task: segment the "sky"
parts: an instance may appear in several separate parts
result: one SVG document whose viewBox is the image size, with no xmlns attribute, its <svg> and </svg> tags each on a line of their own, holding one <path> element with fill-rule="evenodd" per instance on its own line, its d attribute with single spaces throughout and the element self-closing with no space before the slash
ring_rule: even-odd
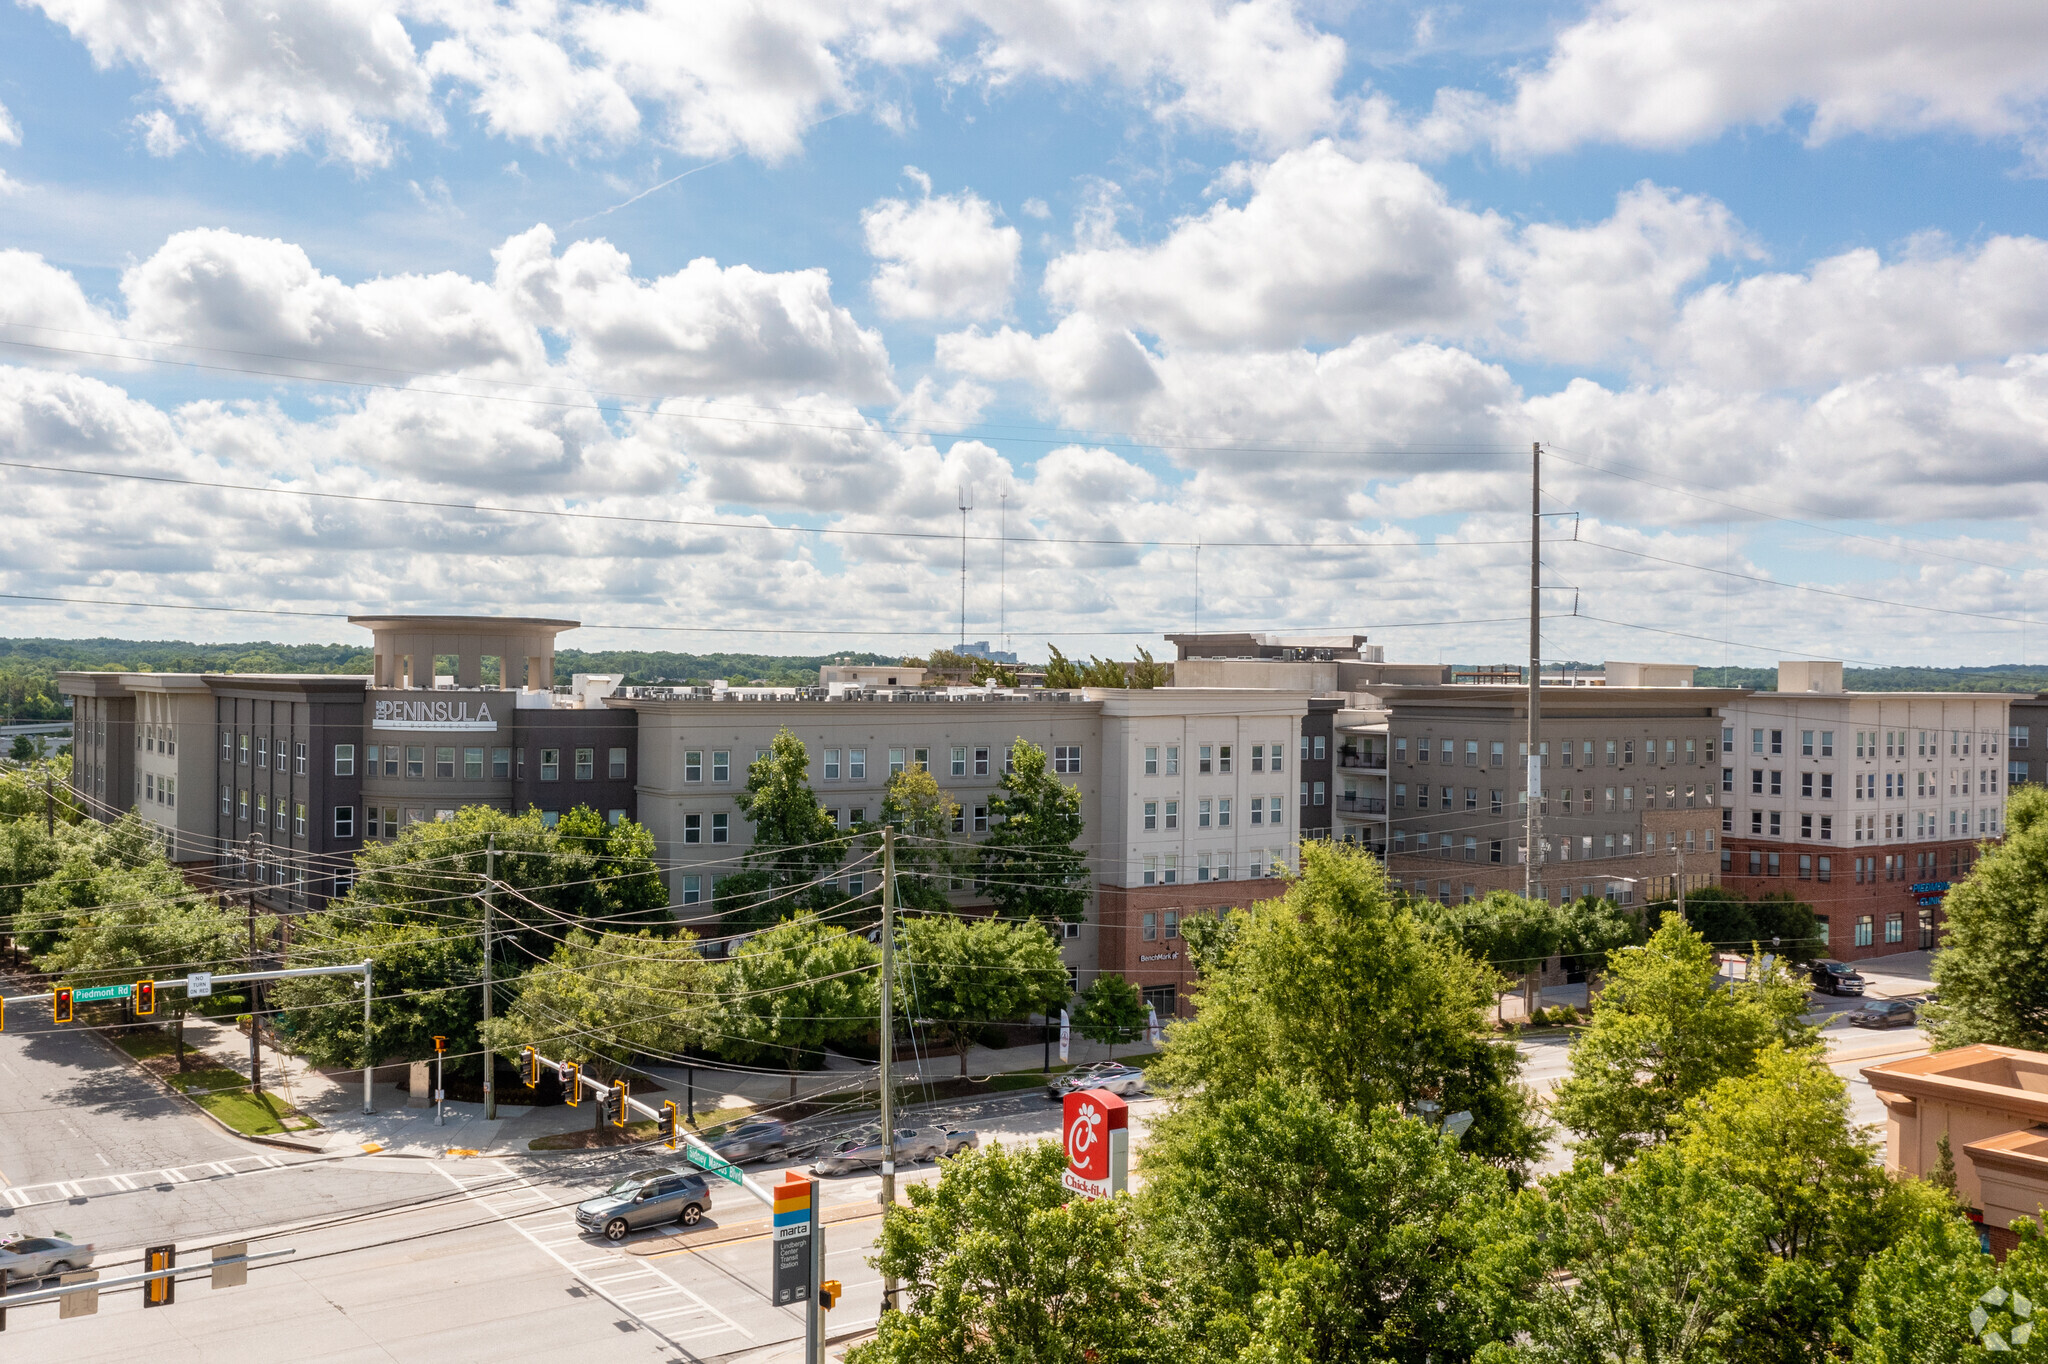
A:
<svg viewBox="0 0 2048 1364">
<path fill-rule="evenodd" d="M 0 634 L 356 642 L 348 612 L 467 612 L 579 618 L 564 645 L 705 651 L 921 653 L 959 638 L 965 556 L 965 639 L 1126 657 L 1186 629 L 1365 634 L 1401 661 L 1525 659 L 1532 445 L 1542 444 L 1544 657 L 1740 664 L 1825 656 L 1858 665 L 2026 663 L 2048 657 L 2041 514 L 2048 501 L 2048 6 L 2029 0 L 1623 0 L 1435 5 L 1259 0 L 819 0 L 705 4 L 698 0 L 23 0 L 0 7 L 0 491 Z"/>
</svg>

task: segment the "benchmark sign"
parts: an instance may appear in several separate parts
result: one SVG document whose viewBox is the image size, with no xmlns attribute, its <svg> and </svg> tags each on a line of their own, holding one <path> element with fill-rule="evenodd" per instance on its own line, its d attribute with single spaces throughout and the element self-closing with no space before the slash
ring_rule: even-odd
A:
<svg viewBox="0 0 2048 1364">
<path fill-rule="evenodd" d="M 419 731 L 494 731 L 499 727 L 485 699 L 453 699 L 419 700 L 380 698 L 374 702 L 372 728 Z"/>
<path fill-rule="evenodd" d="M 1062 1178 L 1065 1187 L 1090 1198 L 1104 1198 L 1127 1187 L 1128 1155 L 1128 1107 L 1123 1099 L 1104 1090 L 1074 1091 L 1065 1096 L 1063 1110 L 1063 1134 L 1069 1165 Z"/>
</svg>

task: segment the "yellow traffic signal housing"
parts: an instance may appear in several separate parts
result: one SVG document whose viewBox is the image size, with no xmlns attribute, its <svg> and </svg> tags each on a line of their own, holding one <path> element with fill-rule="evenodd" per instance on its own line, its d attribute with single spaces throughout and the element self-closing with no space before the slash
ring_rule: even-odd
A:
<svg viewBox="0 0 2048 1364">
<path fill-rule="evenodd" d="M 821 1309 L 829 1311 L 843 1294 L 842 1282 L 833 1278 L 821 1282 L 818 1291 L 818 1301 Z"/>
<path fill-rule="evenodd" d="M 627 1082 L 623 1079 L 617 1082 L 613 1098 L 614 1110 L 612 1116 L 613 1126 L 623 1129 L 627 1126 L 629 1114 L 627 1101 L 629 1090 Z"/>
<path fill-rule="evenodd" d="M 562 1068 L 562 1080 L 566 1105 L 573 1107 L 580 1105 L 580 1066 L 573 1062 L 564 1062 Z"/>
<path fill-rule="evenodd" d="M 73 992 L 71 988 L 57 988 L 53 993 L 52 1004 L 53 1022 L 61 1024 L 71 1023 L 74 1017 L 73 1002 Z"/>
<path fill-rule="evenodd" d="M 659 1135 L 664 1138 L 671 1149 L 677 1147 L 678 1107 L 673 1101 L 664 1101 L 659 1122 Z"/>
<path fill-rule="evenodd" d="M 153 981 L 146 980 L 135 983 L 133 997 L 134 1011 L 137 1016 L 151 1016 L 156 1010 L 155 985 Z"/>
<path fill-rule="evenodd" d="M 526 1087 L 533 1088 L 537 1086 L 540 1073 L 540 1060 L 537 1051 L 532 1048 L 523 1048 L 521 1066 Z"/>
</svg>

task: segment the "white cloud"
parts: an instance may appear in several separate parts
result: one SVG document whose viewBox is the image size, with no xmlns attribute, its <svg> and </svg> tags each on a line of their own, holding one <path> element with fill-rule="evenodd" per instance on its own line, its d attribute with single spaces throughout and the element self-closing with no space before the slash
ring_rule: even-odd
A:
<svg viewBox="0 0 2048 1364">
<path fill-rule="evenodd" d="M 143 137 L 145 146 L 150 155 L 161 158 L 171 157 L 188 145 L 190 141 L 179 128 L 175 120 L 161 109 L 155 109 L 135 116 L 130 122 Z"/>
<path fill-rule="evenodd" d="M 100 307 L 89 301 L 73 275 L 49 264 L 38 254 L 12 249 L 0 251 L 0 336 L 27 343 L 90 350 L 106 350 L 110 341 L 118 337 L 121 324 Z M 53 356 L 52 363 L 62 363 L 62 358 Z"/>
<path fill-rule="evenodd" d="M 249 156 L 279 156 L 317 144 L 333 157 L 357 166 L 383 166 L 394 153 L 389 131 L 394 124 L 435 132 L 442 126 L 429 83 L 396 7 L 387 0 L 309 0 L 281 7 L 266 0 L 34 0 L 43 11 L 83 43 L 99 66 L 132 65 L 152 75 L 170 104 L 197 117 L 214 138 Z"/>
<path fill-rule="evenodd" d="M 930 198 L 928 180 L 924 199 L 914 204 L 900 199 L 883 199 L 861 215 L 868 252 L 880 263 L 870 287 L 878 307 L 889 317 L 922 319 L 990 319 L 1007 312 L 1021 248 L 1021 236 L 1013 226 L 998 226 L 988 203 L 971 192 Z"/>
<path fill-rule="evenodd" d="M 891 413 L 892 422 L 900 425 L 944 431 L 980 423 L 986 406 L 996 398 L 994 391 L 969 379 L 958 380 L 942 391 L 932 377 L 923 376 Z"/>
<path fill-rule="evenodd" d="M 2048 39 L 2048 8 L 2029 0 L 1986 0 L 1944 7 L 1916 0 L 1607 0 L 1559 34 L 1542 68 L 1521 75 L 1510 107 L 1500 111 L 1493 136 L 1510 153 L 1549 153 L 1589 142 L 1672 149 L 1710 140 L 1732 126 L 1769 126 L 1810 109 L 1809 140 L 1820 143 L 1854 132 L 1895 133 L 1953 130 L 1981 137 L 2040 137 L 2048 107 L 2048 67 L 2040 58 Z"/>
<path fill-rule="evenodd" d="M 19 145 L 21 141 L 21 131 L 19 125 L 12 117 L 4 104 L 0 104 L 0 144 L 11 145 Z"/>
</svg>

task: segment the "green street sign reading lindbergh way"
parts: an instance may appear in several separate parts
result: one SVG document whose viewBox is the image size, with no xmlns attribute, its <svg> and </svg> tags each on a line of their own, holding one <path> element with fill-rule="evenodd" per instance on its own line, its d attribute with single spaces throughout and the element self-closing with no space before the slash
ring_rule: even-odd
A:
<svg viewBox="0 0 2048 1364">
<path fill-rule="evenodd" d="M 78 988 L 73 991 L 74 1002 L 83 1003 L 126 999 L 131 997 L 133 987 L 126 985 Z"/>
</svg>

